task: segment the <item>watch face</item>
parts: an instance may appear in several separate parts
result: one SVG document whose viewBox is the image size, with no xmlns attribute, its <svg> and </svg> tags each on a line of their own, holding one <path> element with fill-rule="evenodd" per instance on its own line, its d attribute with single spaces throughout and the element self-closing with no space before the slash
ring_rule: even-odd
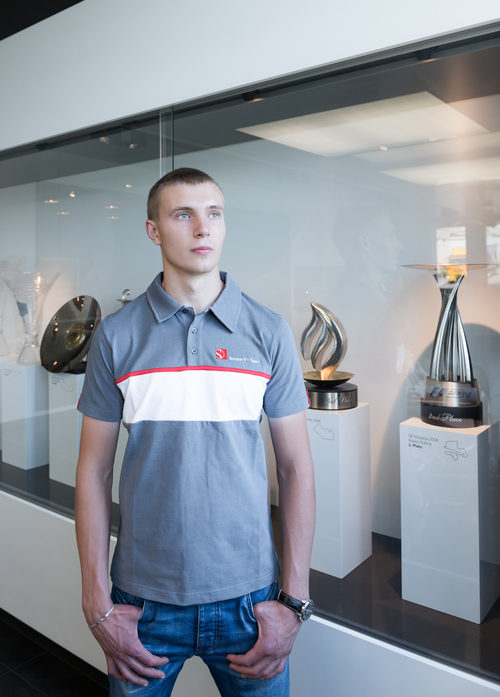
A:
<svg viewBox="0 0 500 697">
<path fill-rule="evenodd" d="M 314 603 L 313 601 L 309 599 L 309 600 L 305 601 L 302 608 L 301 615 L 301 621 L 305 621 L 309 619 L 313 613 L 314 609 Z"/>
</svg>

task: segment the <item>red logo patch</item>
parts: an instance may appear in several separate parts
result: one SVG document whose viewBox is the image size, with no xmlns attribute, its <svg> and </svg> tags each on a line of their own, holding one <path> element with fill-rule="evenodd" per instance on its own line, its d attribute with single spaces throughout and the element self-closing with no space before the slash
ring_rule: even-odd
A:
<svg viewBox="0 0 500 697">
<path fill-rule="evenodd" d="M 217 349 L 216 350 L 216 358 L 219 359 L 226 359 L 227 361 L 227 351 L 228 350 L 219 348 Z"/>
</svg>

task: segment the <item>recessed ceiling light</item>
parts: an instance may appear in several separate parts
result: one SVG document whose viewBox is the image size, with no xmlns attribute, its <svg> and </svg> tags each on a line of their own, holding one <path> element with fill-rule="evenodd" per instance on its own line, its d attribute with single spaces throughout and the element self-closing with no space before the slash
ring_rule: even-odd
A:
<svg viewBox="0 0 500 697">
<path fill-rule="evenodd" d="M 103 144 L 108 144 L 111 142 L 111 138 L 107 136 L 103 136 L 99 137 L 99 142 Z"/>
<path fill-rule="evenodd" d="M 58 211 L 57 214 L 58 215 L 64 216 L 69 215 L 70 215 L 70 212 L 66 211 Z"/>
<path fill-rule="evenodd" d="M 55 204 L 59 203 L 59 201 L 54 199 L 48 199 L 43 202 L 46 204 Z"/>
<path fill-rule="evenodd" d="M 237 130 L 269 141 L 327 157 L 364 153 L 379 148 L 381 142 L 390 148 L 426 142 L 434 138 L 487 134 L 487 129 L 468 116 L 428 92 L 418 92 L 413 94 L 370 102 L 242 128 Z"/>
<path fill-rule="evenodd" d="M 107 209 L 110 210 L 118 209 L 119 207 L 119 206 L 114 204 L 110 204 L 104 207 Z"/>
<path fill-rule="evenodd" d="M 500 157 L 484 157 L 481 158 L 422 165 L 413 167 L 383 170 L 382 173 L 411 183 L 426 186 L 436 186 L 448 184 L 461 184 L 471 182 L 500 181 Z"/>
<path fill-rule="evenodd" d="M 71 198 L 75 198 L 76 196 L 76 192 L 74 191 L 70 191 L 72 192 L 69 192 L 68 196 Z"/>
<path fill-rule="evenodd" d="M 125 184 L 125 188 L 129 188 L 128 189 L 132 188 L 132 185 L 130 184 Z"/>
</svg>

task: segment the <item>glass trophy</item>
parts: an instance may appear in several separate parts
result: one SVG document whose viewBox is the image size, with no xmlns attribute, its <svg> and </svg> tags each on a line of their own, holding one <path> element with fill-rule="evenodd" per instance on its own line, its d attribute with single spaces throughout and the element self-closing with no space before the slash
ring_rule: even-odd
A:
<svg viewBox="0 0 500 697">
<path fill-rule="evenodd" d="M 45 299 L 51 287 L 59 275 L 58 272 L 49 273 L 10 271 L 5 271 L 2 275 L 3 279 L 13 294 L 16 302 L 18 311 L 23 323 L 24 337 L 24 343 L 17 359 L 18 363 L 24 365 L 35 365 L 40 363 L 38 335 L 40 318 Z"/>
<path fill-rule="evenodd" d="M 0 278 L 0 356 L 10 355 L 11 352 L 4 334 L 4 317 L 6 302 L 9 292 L 5 282 Z M 19 258 L 4 258 L 0 260 L 0 275 L 1 277 L 5 273 L 13 272 L 20 267 L 22 260 Z"/>
<path fill-rule="evenodd" d="M 357 386 L 348 382 L 354 374 L 337 370 L 346 353 L 347 347 L 347 335 L 344 328 L 338 318 L 324 306 L 318 303 L 311 302 L 312 318 L 302 334 L 301 341 L 301 353 L 305 360 L 311 360 L 314 370 L 304 373 L 304 378 L 312 409 L 327 409 L 332 410 L 353 408 L 357 406 Z"/>
<path fill-rule="evenodd" d="M 409 268 L 431 271 L 438 285 L 441 295 L 441 308 L 432 351 L 430 370 L 425 385 L 425 394 L 421 401 L 421 417 L 424 422 L 438 426 L 446 427 L 465 428 L 482 425 L 482 409 L 477 382 L 474 377 L 468 344 L 457 304 L 457 296 L 459 288 L 468 271 L 477 268 L 485 268 L 486 264 L 451 264 L 449 265 L 408 265 Z"/>
</svg>

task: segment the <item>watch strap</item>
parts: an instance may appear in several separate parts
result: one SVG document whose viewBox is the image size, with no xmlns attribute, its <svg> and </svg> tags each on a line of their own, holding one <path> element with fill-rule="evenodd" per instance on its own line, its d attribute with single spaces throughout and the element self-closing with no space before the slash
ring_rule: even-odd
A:
<svg viewBox="0 0 500 697">
<path fill-rule="evenodd" d="M 287 594 L 281 589 L 276 600 L 296 613 L 300 622 L 307 620 L 311 615 L 315 605 L 311 599 L 301 600 L 295 598 Z"/>
<path fill-rule="evenodd" d="M 287 594 L 282 590 L 280 589 L 277 599 L 278 601 L 290 609 L 291 609 L 297 613 L 301 613 L 303 606 L 303 601 L 297 599 Z"/>
</svg>

